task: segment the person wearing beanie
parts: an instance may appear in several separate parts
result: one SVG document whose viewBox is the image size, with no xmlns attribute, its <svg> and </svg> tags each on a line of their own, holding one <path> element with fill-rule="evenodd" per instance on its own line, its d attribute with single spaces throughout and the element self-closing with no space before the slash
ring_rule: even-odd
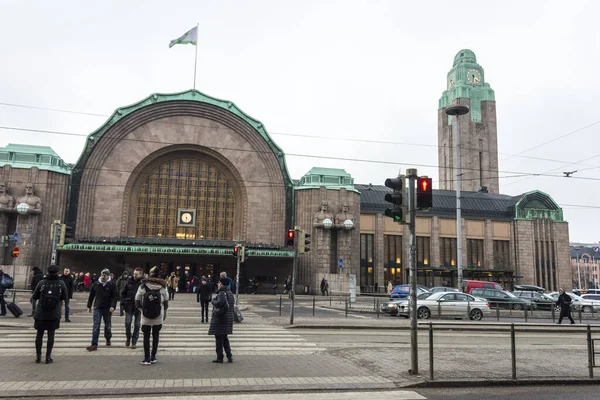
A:
<svg viewBox="0 0 600 400">
<path fill-rule="evenodd" d="M 67 289 L 65 283 L 58 277 L 59 268 L 55 265 L 48 267 L 48 273 L 39 283 L 35 288 L 32 297 L 35 301 L 39 301 L 35 308 L 34 321 L 34 327 L 37 331 L 35 343 L 36 349 L 36 357 L 35 362 L 40 364 L 44 332 L 47 331 L 46 360 L 46 365 L 53 362 L 51 355 L 54 343 L 55 331 L 60 328 L 61 310 L 61 301 L 67 301 Z"/>
<path fill-rule="evenodd" d="M 71 322 L 70 317 L 69 319 L 70 313 L 70 301 L 73 296 L 74 282 L 69 268 L 64 268 L 63 273 L 60 278 L 65 284 L 67 288 L 67 299 L 64 304 L 65 312 L 65 322 Z"/>
<path fill-rule="evenodd" d="M 166 282 L 158 277 L 160 270 L 156 265 L 150 271 L 149 277 L 140 285 L 135 296 L 135 307 L 141 310 L 141 327 L 143 334 L 144 358 L 141 362 L 142 365 L 151 365 L 157 362 L 156 354 L 158 349 L 159 339 L 159 335 L 163 322 L 166 318 L 166 312 L 168 308 L 168 297 L 166 289 Z M 150 350 L 150 335 L 152 335 L 152 347 Z"/>
<path fill-rule="evenodd" d="M 111 326 L 111 317 L 116 307 L 117 293 L 116 284 L 110 279 L 110 271 L 107 269 L 102 270 L 100 278 L 93 284 L 89 295 L 87 304 L 88 312 L 92 314 L 92 305 L 93 307 L 93 325 L 91 345 L 86 348 L 89 352 L 97 350 L 100 331 L 101 322 L 104 321 L 104 335 L 106 342 L 106 346 L 111 346 L 111 339 L 112 335 Z"/>
<path fill-rule="evenodd" d="M 37 301 L 33 299 L 33 293 L 35 289 L 44 276 L 43 273 L 39 267 L 35 266 L 32 269 L 32 276 L 30 284 L 30 287 L 32 295 L 30 299 L 30 303 L 32 304 L 32 309 L 31 313 L 26 316 L 33 317 L 34 315 Z"/>
<path fill-rule="evenodd" d="M 135 297 L 142 282 L 143 272 L 143 268 L 137 267 L 133 272 L 132 276 L 128 278 L 120 293 L 121 299 L 121 304 L 124 309 L 126 314 L 125 319 L 126 347 L 136 348 L 141 324 L 141 311 L 135 307 Z M 131 327 L 133 321 L 133 333 Z"/>
<path fill-rule="evenodd" d="M 229 288 L 230 279 L 226 277 L 222 277 L 217 284 L 217 291 L 216 296 L 212 300 L 213 309 L 208 334 L 215 336 L 216 351 L 217 357 L 213 362 L 218 363 L 223 363 L 223 351 L 224 349 L 229 363 L 233 362 L 232 354 L 227 334 L 233 334 L 234 308 L 235 302 L 233 294 Z"/>
</svg>

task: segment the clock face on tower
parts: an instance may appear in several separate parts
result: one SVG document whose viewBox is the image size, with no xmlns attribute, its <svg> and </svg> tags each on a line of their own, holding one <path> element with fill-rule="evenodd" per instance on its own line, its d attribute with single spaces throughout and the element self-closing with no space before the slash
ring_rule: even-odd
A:
<svg viewBox="0 0 600 400">
<path fill-rule="evenodd" d="M 454 73 L 453 73 L 448 76 L 448 83 L 447 88 L 450 89 L 454 88 L 456 80 L 456 77 Z"/>
<path fill-rule="evenodd" d="M 195 226 L 195 224 L 196 210 L 190 209 L 178 209 L 178 215 L 177 226 L 184 226 L 191 227 Z"/>
<path fill-rule="evenodd" d="M 479 70 L 475 69 L 469 69 L 467 72 L 467 81 L 471 84 L 479 84 L 481 81 L 481 74 Z"/>
</svg>

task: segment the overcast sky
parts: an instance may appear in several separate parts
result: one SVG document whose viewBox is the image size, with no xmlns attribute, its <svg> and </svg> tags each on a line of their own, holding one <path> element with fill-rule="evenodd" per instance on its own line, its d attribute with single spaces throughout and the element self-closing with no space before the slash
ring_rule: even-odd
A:
<svg viewBox="0 0 600 400">
<path fill-rule="evenodd" d="M 371 162 L 308 157 L 286 156 L 291 177 L 298 179 L 313 166 L 344 168 L 359 183 L 383 184 L 384 179 L 410 167 L 418 167 L 419 174 L 433 176 L 435 188 L 439 170 L 422 165 L 437 165 L 437 106 L 456 52 L 465 47 L 474 51 L 496 96 L 500 176 L 514 176 L 500 179 L 500 192 L 514 195 L 537 189 L 549 193 L 564 209 L 572 241 L 599 242 L 594 226 L 600 218 L 600 152 L 596 143 L 600 129 L 600 78 L 600 31 L 598 27 L 600 1 L 481 1 L 477 2 L 419 1 L 282 1 L 198 1 L 40 1 L 0 0 L 0 103 L 110 115 L 116 108 L 134 103 L 155 92 L 170 93 L 193 87 L 194 45 L 168 46 L 169 42 L 199 23 L 197 89 L 209 95 L 233 101 L 245 112 L 264 123 L 274 140 L 287 153 L 366 160 Z M 0 126 L 89 134 L 105 122 L 106 117 L 58 112 L 0 105 Z M 21 143 L 51 146 L 67 162 L 76 163 L 86 138 L 1 129 L 0 144 Z M 352 141 L 343 138 L 397 142 L 387 145 Z M 551 176 L 513 177 L 522 173 L 547 173 Z M 563 171 L 576 171 L 573 178 L 560 178 Z M 286 135 L 318 135 L 318 139 Z"/>
</svg>

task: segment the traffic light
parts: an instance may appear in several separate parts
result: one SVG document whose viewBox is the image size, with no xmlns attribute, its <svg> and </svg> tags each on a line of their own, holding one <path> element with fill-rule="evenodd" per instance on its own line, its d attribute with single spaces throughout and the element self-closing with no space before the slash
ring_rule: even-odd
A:
<svg viewBox="0 0 600 400">
<path fill-rule="evenodd" d="M 294 238 L 295 240 L 295 232 L 293 229 L 289 229 L 287 233 L 287 238 L 286 245 L 289 247 L 294 247 L 295 243 Z"/>
<path fill-rule="evenodd" d="M 385 182 L 385 186 L 393 189 L 393 193 L 389 193 L 385 195 L 385 201 L 394 204 L 393 208 L 389 208 L 385 210 L 385 215 L 392 218 L 396 222 L 401 224 L 405 223 L 406 211 L 406 176 L 401 175 L 396 178 L 388 178 Z"/>
<path fill-rule="evenodd" d="M 299 235 L 299 244 L 298 253 L 301 254 L 305 253 L 310 251 L 310 248 L 307 246 L 311 243 L 309 239 L 311 235 L 311 234 L 301 231 Z"/>
<path fill-rule="evenodd" d="M 433 207 L 432 182 L 432 179 L 425 176 L 417 178 L 417 195 L 416 208 L 420 209 L 425 210 L 429 209 Z"/>
<path fill-rule="evenodd" d="M 237 259 L 240 250 L 240 246 L 239 245 L 235 245 L 233 248 L 232 255 L 236 257 Z"/>
<path fill-rule="evenodd" d="M 245 251 L 245 246 L 241 246 L 240 253 L 241 253 L 240 257 L 240 261 L 241 263 L 245 262 L 246 258 Z"/>
<path fill-rule="evenodd" d="M 63 246 L 65 243 L 69 243 L 72 241 L 67 239 L 73 239 L 74 235 L 73 230 L 71 226 L 64 224 L 60 224 L 60 229 L 59 246 Z"/>
</svg>

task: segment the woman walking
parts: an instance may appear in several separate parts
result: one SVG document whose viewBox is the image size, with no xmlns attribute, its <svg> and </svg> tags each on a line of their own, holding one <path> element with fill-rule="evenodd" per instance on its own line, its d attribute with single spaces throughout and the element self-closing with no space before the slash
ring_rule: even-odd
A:
<svg viewBox="0 0 600 400">
<path fill-rule="evenodd" d="M 233 329 L 234 311 L 235 300 L 233 294 L 229 288 L 229 282 L 228 278 L 221 278 L 217 284 L 217 294 L 212 300 L 213 309 L 208 334 L 215 336 L 216 352 L 217 358 L 212 361 L 215 363 L 223 363 L 223 351 L 224 349 L 229 363 L 233 362 L 232 354 L 227 334 L 232 334 Z"/>
<path fill-rule="evenodd" d="M 54 343 L 55 331 L 60 328 L 61 310 L 61 301 L 66 301 L 68 295 L 65 283 L 60 279 L 58 274 L 59 270 L 58 266 L 53 265 L 48 268 L 48 273 L 38 284 L 35 288 L 32 297 L 34 300 L 38 301 L 34 315 L 34 327 L 37 331 L 36 339 L 35 343 L 36 347 L 36 363 L 40 363 L 42 350 L 44 331 L 47 331 L 46 364 L 49 364 L 53 362 L 51 355 Z"/>
<path fill-rule="evenodd" d="M 159 340 L 159 335 L 163 322 L 166 318 L 166 311 L 168 308 L 168 299 L 166 289 L 166 282 L 162 279 L 158 278 L 158 267 L 154 266 L 151 270 L 149 276 L 139 287 L 135 297 L 136 308 L 141 309 L 141 327 L 143 334 L 144 358 L 141 363 L 143 365 L 149 365 L 157 362 L 156 356 Z M 150 335 L 152 335 L 152 349 L 150 352 Z"/>
<path fill-rule="evenodd" d="M 558 324 L 561 324 L 563 317 L 568 317 L 571 323 L 572 324 L 576 324 L 575 323 L 571 315 L 571 310 L 570 305 L 572 301 L 571 297 L 566 293 L 563 288 L 559 288 L 559 296 L 556 304 L 561 308 Z"/>
</svg>

